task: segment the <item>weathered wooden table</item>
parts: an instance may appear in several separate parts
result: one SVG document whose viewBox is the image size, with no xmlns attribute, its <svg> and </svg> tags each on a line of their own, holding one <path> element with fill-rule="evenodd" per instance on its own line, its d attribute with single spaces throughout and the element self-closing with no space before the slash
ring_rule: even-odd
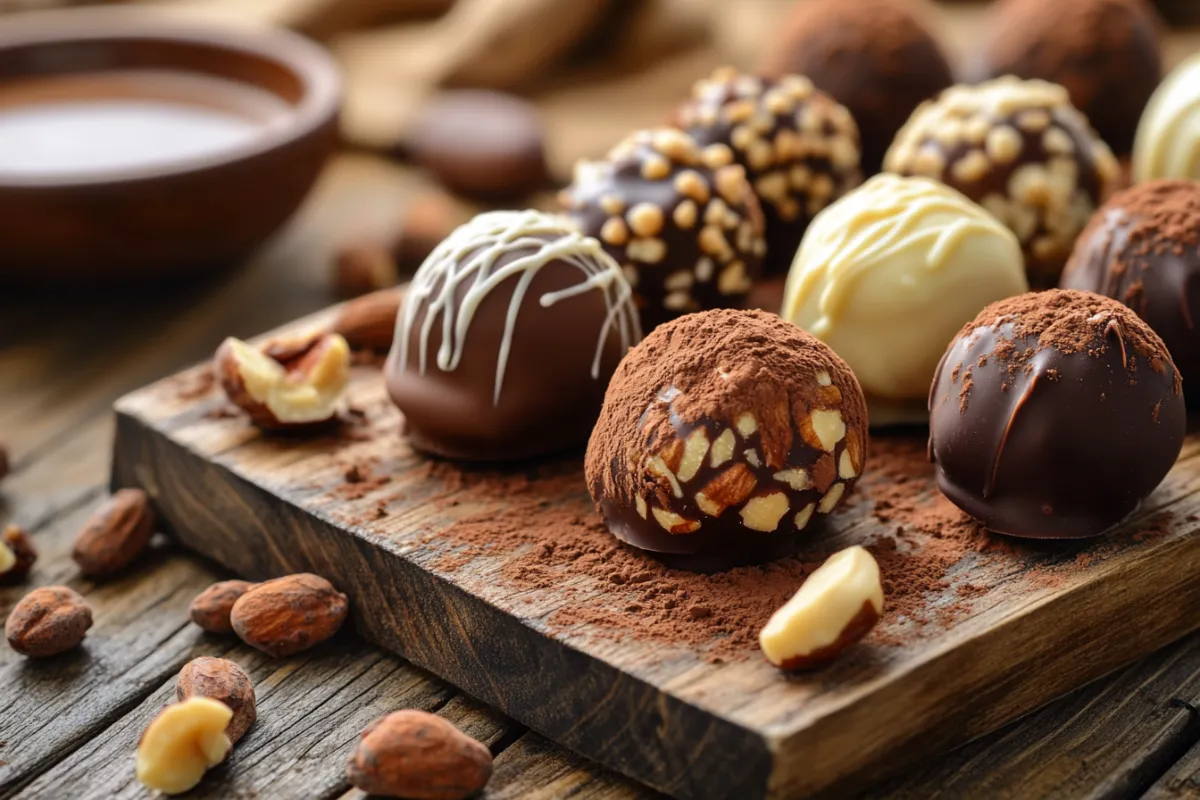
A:
<svg viewBox="0 0 1200 800">
<path fill-rule="evenodd" d="M 198 655 L 227 655 L 247 668 L 258 689 L 259 721 L 226 765 L 210 773 L 194 797 L 323 798 L 357 796 L 344 780 L 343 761 L 362 727 L 387 711 L 416 707 L 438 712 L 489 745 L 498 757 L 487 798 L 642 798 L 656 795 L 542 739 L 434 677 L 355 638 L 349 630 L 315 650 L 275 662 L 228 639 L 208 636 L 187 622 L 187 603 L 222 573 L 163 539 L 127 573 L 103 583 L 80 578 L 68 554 L 81 522 L 106 493 L 114 398 L 208 355 L 224 335 L 251 335 L 326 305 L 329 250 L 346 223 L 391 214 L 411 193 L 415 178 L 402 169 L 366 156 L 343 156 L 333 163 L 304 212 L 274 244 L 245 269 L 175 287 L 107 291 L 0 289 L 0 436 L 11 445 L 15 471 L 0 485 L 0 522 L 17 521 L 31 530 L 41 555 L 29 585 L 0 588 L 0 618 L 32 584 L 66 583 L 87 596 L 97 621 L 82 650 L 52 661 L 28 662 L 0 645 L 0 797 L 141 797 L 149 795 L 133 778 L 133 754 L 138 734 L 172 691 L 176 671 Z M 1014 724 L 872 792 L 877 797 L 1198 797 L 1200 787 L 1200 640 L 1197 633 Z"/>
</svg>

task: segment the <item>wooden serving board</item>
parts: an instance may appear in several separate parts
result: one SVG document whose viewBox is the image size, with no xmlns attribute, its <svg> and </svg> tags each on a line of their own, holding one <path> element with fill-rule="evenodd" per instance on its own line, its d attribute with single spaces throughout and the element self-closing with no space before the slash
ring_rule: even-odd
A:
<svg viewBox="0 0 1200 800">
<path fill-rule="evenodd" d="M 790 798 L 822 793 L 843 796 L 923 757 L 956 746 L 1200 627 L 1200 437 L 1189 437 L 1177 467 L 1123 529 L 1091 543 L 1021 544 L 963 530 L 962 519 L 934 489 L 927 464 L 915 457 L 909 473 L 868 468 L 855 497 L 787 568 L 741 572 L 741 587 L 753 595 L 757 573 L 778 593 L 781 575 L 802 575 L 795 565 L 857 542 L 880 553 L 889 598 L 884 620 L 868 639 L 822 673 L 786 675 L 765 663 L 752 641 L 767 612 L 741 630 L 713 614 L 711 642 L 695 639 L 698 621 L 682 607 L 679 625 L 693 634 L 680 640 L 649 624 L 638 630 L 648 586 L 669 578 L 698 596 L 713 578 L 672 573 L 618 545 L 608 557 L 639 560 L 637 579 L 605 580 L 565 559 L 545 561 L 557 537 L 535 525 L 538 509 L 588 529 L 602 546 L 608 535 L 594 525 L 577 455 L 546 465 L 524 465 L 502 473 L 431 462 L 410 450 L 397 434 L 399 415 L 387 399 L 378 368 L 357 366 L 350 391 L 352 413 L 340 428 L 304 437 L 265 437 L 232 411 L 203 365 L 134 393 L 118 401 L 113 484 L 142 486 L 151 494 L 168 530 L 187 546 L 252 579 L 304 570 L 323 574 L 351 596 L 354 623 L 363 636 L 415 662 L 559 742 L 677 798 Z M 507 517 L 517 528 L 527 519 L 533 532 L 519 546 L 489 547 L 466 532 Z M 921 451 L 921 440 L 877 436 L 872 451 Z M 318 314 L 288 328 L 313 328 L 329 318 Z M 541 569 L 537 585 L 511 577 Z M 673 612 L 659 604 L 652 612 L 669 621 Z M 509 495 L 487 486 L 508 479 Z"/>
</svg>

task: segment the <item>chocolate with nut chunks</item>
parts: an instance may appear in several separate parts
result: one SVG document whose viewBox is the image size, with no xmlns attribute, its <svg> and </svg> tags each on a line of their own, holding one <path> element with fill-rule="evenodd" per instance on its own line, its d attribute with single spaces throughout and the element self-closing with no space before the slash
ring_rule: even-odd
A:
<svg viewBox="0 0 1200 800">
<path fill-rule="evenodd" d="M 773 314 L 757 311 L 718 310 L 690 315 L 660 327 L 624 359 L 610 385 L 603 410 L 589 444 L 585 466 L 589 490 L 613 534 L 632 545 L 663 555 L 678 567 L 709 570 L 765 560 L 787 551 L 795 534 L 834 508 L 863 471 L 867 440 L 866 406 L 861 389 L 848 367 L 823 343 Z"/>
<path fill-rule="evenodd" d="M 1156 180 L 1118 193 L 1096 214 L 1079 239 L 1061 280 L 1061 288 L 1093 291 L 1118 300 L 1133 309 L 1162 338 L 1181 373 L 1185 398 L 1191 403 L 1200 402 L 1200 336 L 1195 327 L 1200 318 L 1200 183 L 1188 180 Z"/>
<path fill-rule="evenodd" d="M 678 315 L 705 309 L 743 306 L 754 279 L 759 276 L 766 248 L 761 207 L 728 145 L 713 144 L 703 148 L 687 134 L 669 128 L 636 132 L 617 145 L 602 162 L 579 162 L 572 185 L 559 194 L 560 204 L 586 235 L 596 237 L 621 267 L 634 291 L 644 333 Z"/>
<path fill-rule="evenodd" d="M 993 303 L 959 333 L 942 360 L 930 394 L 930 454 L 940 489 L 954 503 L 993 531 L 1021 537 L 1063 539 L 1096 536 L 1124 520 L 1160 482 L 1177 459 L 1184 439 L 1186 418 L 1179 375 L 1161 339 L 1125 305 L 1089 292 L 1050 290 Z"/>
<path fill-rule="evenodd" d="M 859 130 L 848 109 L 815 88 L 808 78 L 794 74 L 772 79 L 741 73 L 729 67 L 716 70 L 711 77 L 694 84 L 692 98 L 680 107 L 675 121 L 702 146 L 720 143 L 730 147 L 760 201 L 764 215 L 767 245 L 764 274 L 781 274 L 788 270 L 806 228 L 815 214 L 861 182 Z"/>
</svg>

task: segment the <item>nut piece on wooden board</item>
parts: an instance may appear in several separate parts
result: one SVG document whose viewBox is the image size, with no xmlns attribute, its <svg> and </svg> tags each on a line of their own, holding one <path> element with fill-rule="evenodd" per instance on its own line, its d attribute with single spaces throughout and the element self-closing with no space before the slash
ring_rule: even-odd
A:
<svg viewBox="0 0 1200 800">
<path fill-rule="evenodd" d="M 301 573 L 266 581 L 245 592 L 234 604 L 231 614 L 233 630 L 244 642 L 274 657 L 284 657 L 307 649 L 330 638 L 340 629 L 348 614 L 348 599 L 322 577 L 307 573 Z"/>
<path fill-rule="evenodd" d="M 883 593 L 878 563 L 864 547 L 854 546 L 836 553 L 808 577 L 795 595 L 770 618 L 760 635 L 762 650 L 770 662 L 784 670 L 817 668 L 827 665 L 867 634 L 880 619 L 883 609 Z"/>
<path fill-rule="evenodd" d="M 66 586 L 51 586 L 35 589 L 19 601 L 7 619 L 4 633 L 13 650 L 23 655 L 37 658 L 54 656 L 75 648 L 82 642 L 93 622 L 91 610 L 82 596 Z"/>
<path fill-rule="evenodd" d="M 234 713 L 223 703 L 207 697 L 194 696 L 166 708 L 156 716 L 142 734 L 136 754 L 136 775 L 138 780 L 149 788 L 172 794 L 185 792 L 197 785 L 209 768 L 220 763 L 230 752 L 232 745 L 226 731 Z"/>
<path fill-rule="evenodd" d="M 175 694 L 177 700 L 181 702 L 195 696 L 206 697 L 216 700 L 229 707 L 233 713 L 225 731 L 232 745 L 236 745 L 257 719 L 254 688 L 248 675 L 235 663 L 227 659 L 210 657 L 199 657 L 185 664 L 179 673 Z"/>
<path fill-rule="evenodd" d="M 346 303 L 337 314 L 332 326 L 334 331 L 342 335 L 355 351 L 366 350 L 385 353 L 391 348 L 395 333 L 396 322 L 403 294 L 402 290 L 390 289 L 369 294 Z"/>
<path fill-rule="evenodd" d="M 229 580 L 215 583 L 194 598 L 189 608 L 189 613 L 193 622 L 202 629 L 210 633 L 225 634 L 234 632 L 230 617 L 234 603 L 247 591 L 256 584 L 241 580 Z"/>
<path fill-rule="evenodd" d="M 347 776 L 352 785 L 370 794 L 414 800 L 462 800 L 482 790 L 492 775 L 492 755 L 486 746 L 459 731 L 453 724 L 438 716 L 420 710 L 401 710 L 378 719 L 364 730 L 347 764 Z"/>
<path fill-rule="evenodd" d="M 115 574 L 132 562 L 146 547 L 153 531 L 154 516 L 146 494 L 140 489 L 121 489 L 93 513 L 74 542 L 72 557 L 84 574 L 93 577 L 106 577 Z"/>
<path fill-rule="evenodd" d="M 37 553 L 27 532 L 15 524 L 8 524 L 0 535 L 0 585 L 10 585 L 25 579 L 37 558 Z"/>
</svg>

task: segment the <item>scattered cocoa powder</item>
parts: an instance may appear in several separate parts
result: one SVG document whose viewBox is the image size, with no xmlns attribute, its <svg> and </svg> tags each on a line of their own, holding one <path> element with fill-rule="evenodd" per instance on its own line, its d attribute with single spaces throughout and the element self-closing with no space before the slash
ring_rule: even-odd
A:
<svg viewBox="0 0 1200 800">
<path fill-rule="evenodd" d="M 204 366 L 197 370 L 183 373 L 174 379 L 178 386 L 177 397 L 182 400 L 194 400 L 209 394 L 216 385 L 216 376 L 211 366 Z"/>
</svg>

